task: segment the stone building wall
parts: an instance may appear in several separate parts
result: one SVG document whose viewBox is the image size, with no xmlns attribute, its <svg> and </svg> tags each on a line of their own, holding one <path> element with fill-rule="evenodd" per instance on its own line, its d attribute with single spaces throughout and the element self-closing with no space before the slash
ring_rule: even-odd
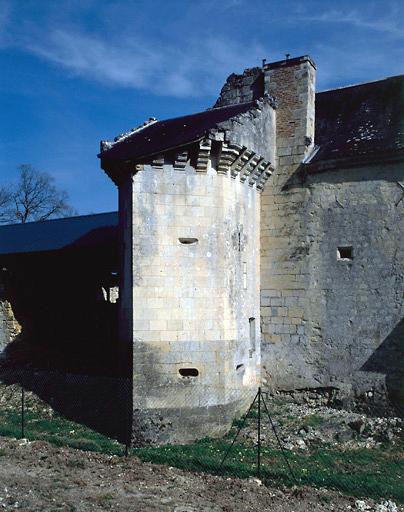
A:
<svg viewBox="0 0 404 512">
<path fill-rule="evenodd" d="M 7 297 L 4 276 L 3 277 L 4 271 L 0 271 L 0 354 L 4 349 L 21 331 L 21 327 L 14 315 L 14 313 L 10 302 Z"/>
<path fill-rule="evenodd" d="M 233 74 L 229 76 L 221 91 L 220 95 L 214 106 L 215 107 L 223 107 L 223 106 L 249 102 L 258 99 L 263 96 L 263 75 L 261 67 L 255 67 L 245 70 L 243 74 Z"/>
<path fill-rule="evenodd" d="M 401 163 L 381 166 L 332 170 L 307 176 L 305 184 L 292 186 L 293 194 L 305 194 L 306 199 L 297 211 L 300 221 L 297 233 L 291 231 L 288 244 L 278 251 L 275 262 L 288 261 L 291 271 L 295 271 L 299 287 L 294 291 L 279 284 L 271 294 L 269 310 L 274 316 L 262 348 L 262 360 L 265 368 L 264 377 L 269 386 L 282 389 L 329 387 L 340 390 L 341 397 L 349 399 L 360 398 L 373 405 L 382 405 L 388 396 L 395 406 L 402 402 L 404 387 L 404 335 L 402 323 L 404 308 L 403 293 L 404 265 L 402 235 L 404 226 L 403 205 L 399 202 L 402 192 L 398 185 L 404 178 L 404 169 Z M 282 334 L 291 310 L 295 310 L 296 332 Z M 352 259 L 342 257 L 348 255 L 350 249 Z M 349 250 L 347 254 L 341 253 L 341 249 Z"/>
<path fill-rule="evenodd" d="M 402 202 L 397 203 L 402 192 L 398 183 L 404 180 L 404 169 L 400 164 L 371 165 L 361 168 L 342 168 L 307 176 L 302 184 L 301 162 L 312 149 L 314 134 L 314 69 L 310 60 L 299 65 L 266 70 L 265 89 L 277 99 L 277 165 L 270 184 L 265 188 L 261 202 L 261 305 L 263 382 L 270 388 L 289 390 L 303 388 L 336 388 L 343 399 L 364 398 L 375 405 L 381 405 L 388 396 L 396 405 L 403 397 L 403 335 L 402 319 L 403 303 L 403 256 L 400 235 L 403 231 Z M 337 250 L 352 247 L 353 261 L 337 260 Z"/>
<path fill-rule="evenodd" d="M 369 403 L 384 401 L 387 395 L 395 405 L 404 398 L 404 339 L 402 326 L 404 309 L 404 247 L 402 240 L 404 229 L 404 220 L 401 188 L 398 183 L 404 181 L 404 168 L 401 163 L 381 166 L 369 166 L 361 168 L 342 169 L 309 176 L 306 185 L 310 192 L 306 215 L 308 230 L 307 260 L 309 264 L 310 280 L 308 291 L 308 315 L 310 359 L 315 361 L 311 380 L 340 389 L 344 395 L 366 397 Z M 341 258 L 338 249 L 349 247 L 351 251 L 351 258 Z"/>
<path fill-rule="evenodd" d="M 225 432 L 235 414 L 252 396 L 259 382 L 260 337 L 259 320 L 259 192 L 248 184 L 217 173 L 214 160 L 205 173 L 199 173 L 188 163 L 184 170 L 175 170 L 170 163 L 158 168 L 147 165 L 133 177 L 133 314 L 134 442 L 152 441 L 156 438 L 171 441 L 193 439 L 208 432 L 213 435 Z"/>
<path fill-rule="evenodd" d="M 308 192 L 305 188 L 293 188 L 288 185 L 305 156 L 312 150 L 314 137 L 315 77 L 315 66 L 309 58 L 305 57 L 265 66 L 265 86 L 268 93 L 275 96 L 277 104 L 276 146 L 277 156 L 275 171 L 261 198 L 261 313 L 263 384 L 273 388 L 279 388 L 282 384 L 280 377 L 287 381 L 296 383 L 295 375 L 299 375 L 306 363 L 293 357 L 294 345 L 306 345 L 307 336 L 305 322 L 308 300 L 306 292 L 310 279 L 307 261 L 301 255 L 306 251 L 307 235 L 305 215 Z M 280 353 L 284 362 L 280 370 Z"/>
</svg>

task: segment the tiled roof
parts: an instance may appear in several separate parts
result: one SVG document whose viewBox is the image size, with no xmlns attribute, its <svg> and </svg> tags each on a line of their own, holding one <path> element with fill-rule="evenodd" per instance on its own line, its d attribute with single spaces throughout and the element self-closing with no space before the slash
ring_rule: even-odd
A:
<svg viewBox="0 0 404 512">
<path fill-rule="evenodd" d="M 99 156 L 103 161 L 120 161 L 137 160 L 143 157 L 163 152 L 167 150 L 185 145 L 201 138 L 205 135 L 207 131 L 214 128 L 219 124 L 248 111 L 254 107 L 255 102 L 241 104 L 213 109 L 189 115 L 151 123 L 140 129 L 134 131 L 133 134 L 129 134 L 111 145 L 111 147 L 101 152 Z"/>
<path fill-rule="evenodd" d="M 365 156 L 370 157 L 375 155 L 404 149 L 404 74 L 378 81 L 322 92 L 316 94 L 315 144 L 320 148 L 310 161 L 312 163 L 344 158 Z"/>
</svg>

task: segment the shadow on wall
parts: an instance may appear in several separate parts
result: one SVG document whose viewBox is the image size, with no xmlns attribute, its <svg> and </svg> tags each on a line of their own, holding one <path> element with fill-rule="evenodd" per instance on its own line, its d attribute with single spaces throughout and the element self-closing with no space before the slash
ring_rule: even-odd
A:
<svg viewBox="0 0 404 512">
<path fill-rule="evenodd" d="M 132 380 L 127 365 L 122 366 L 123 356 L 119 347 L 117 331 L 117 317 L 118 305 L 111 291 L 116 287 L 116 275 L 114 261 L 102 257 L 102 253 L 69 251 L 59 253 L 26 256 L 7 262 L 4 297 L 11 305 L 14 315 L 21 327 L 21 332 L 7 346 L 0 356 L 0 380 L 6 384 L 20 384 L 28 391 L 32 392 L 58 412 L 72 421 L 82 423 L 100 432 L 123 442 L 127 441 L 129 414 L 131 407 Z"/>
<path fill-rule="evenodd" d="M 102 371 L 103 357 L 97 366 L 89 365 L 86 373 L 86 351 L 80 353 L 76 350 L 65 350 L 36 343 L 24 337 L 24 330 L 0 353 L 0 382 L 9 385 L 17 384 L 33 394 L 67 419 L 82 424 L 123 443 L 127 443 L 131 427 L 129 413 L 132 401 L 132 379 L 123 372 Z M 16 412 L 19 412 L 19 390 L 16 388 Z"/>
<path fill-rule="evenodd" d="M 404 417 L 404 317 L 386 338 L 363 366 L 360 370 L 368 372 L 375 372 L 385 374 L 386 378 L 386 386 L 389 399 L 397 414 Z"/>
<path fill-rule="evenodd" d="M 59 371 L 0 368 L 0 382 L 7 385 L 19 385 L 26 391 L 34 394 L 33 398 L 26 397 L 27 412 L 35 404 L 37 410 L 43 409 L 43 419 L 48 418 L 48 407 L 70 420 L 84 425 L 124 444 L 128 444 L 130 437 L 130 419 L 129 415 L 131 400 L 131 389 L 132 381 L 128 378 L 94 376 L 63 373 Z M 15 413 L 20 415 L 20 391 L 17 387 L 13 393 L 11 404 L 15 404 Z M 42 409 L 39 404 L 38 399 L 44 402 Z M 29 424 L 25 429 L 29 431 Z"/>
</svg>

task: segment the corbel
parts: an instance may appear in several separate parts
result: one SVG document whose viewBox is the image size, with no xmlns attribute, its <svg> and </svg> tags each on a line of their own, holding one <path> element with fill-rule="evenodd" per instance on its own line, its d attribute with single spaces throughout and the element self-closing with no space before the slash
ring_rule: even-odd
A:
<svg viewBox="0 0 404 512">
<path fill-rule="evenodd" d="M 237 158 L 242 148 L 240 145 L 233 143 L 227 143 L 223 142 L 221 148 L 218 164 L 217 172 L 218 174 L 227 175 L 229 172 L 233 163 Z"/>
<path fill-rule="evenodd" d="M 177 153 L 175 156 L 174 165 L 174 169 L 177 170 L 184 170 L 188 160 L 188 151 L 184 151 L 180 153 Z"/>
<path fill-rule="evenodd" d="M 196 165 L 196 172 L 203 173 L 207 172 L 208 165 L 210 157 L 212 141 L 207 138 L 200 141 L 199 145 L 197 158 Z"/>
</svg>

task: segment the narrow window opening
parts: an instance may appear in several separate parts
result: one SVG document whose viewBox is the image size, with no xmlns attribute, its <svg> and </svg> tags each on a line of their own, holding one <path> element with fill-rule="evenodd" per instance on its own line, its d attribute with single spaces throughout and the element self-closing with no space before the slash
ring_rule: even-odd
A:
<svg viewBox="0 0 404 512">
<path fill-rule="evenodd" d="M 247 262 L 243 262 L 243 289 L 247 289 Z"/>
<path fill-rule="evenodd" d="M 337 252 L 337 256 L 338 260 L 352 260 L 353 258 L 353 247 L 351 246 L 344 246 L 342 247 L 338 247 Z"/>
<path fill-rule="evenodd" d="M 249 320 L 250 341 L 250 349 L 249 354 L 250 358 L 252 358 L 252 354 L 255 352 L 256 348 L 256 333 L 255 318 L 251 317 Z"/>
<path fill-rule="evenodd" d="M 179 371 L 180 375 L 183 377 L 196 377 L 200 374 L 199 373 L 198 369 L 194 368 L 181 368 Z"/>
<path fill-rule="evenodd" d="M 244 370 L 244 364 L 238 364 L 236 367 L 236 371 L 238 372 Z"/>
<path fill-rule="evenodd" d="M 198 240 L 197 238 L 190 238 L 180 237 L 179 240 L 180 243 L 186 245 L 190 245 L 195 244 L 199 241 Z"/>
</svg>

